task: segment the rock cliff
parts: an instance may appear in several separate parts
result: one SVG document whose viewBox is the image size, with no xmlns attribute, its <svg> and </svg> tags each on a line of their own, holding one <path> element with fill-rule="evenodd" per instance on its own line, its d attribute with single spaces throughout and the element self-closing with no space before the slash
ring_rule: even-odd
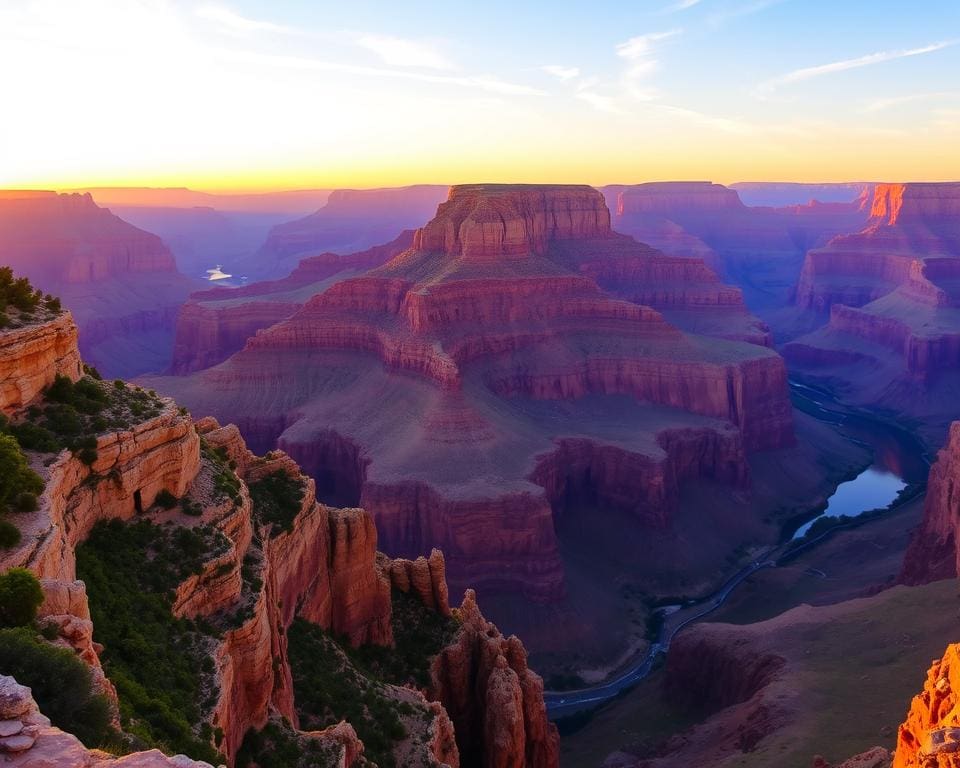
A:
<svg viewBox="0 0 960 768">
<path fill-rule="evenodd" d="M 376 520 L 382 545 L 393 556 L 414 557 L 443 548 L 453 588 L 519 589 L 531 599 L 550 600 L 563 595 L 563 578 L 552 514 L 565 505 L 563 488 L 579 487 L 598 494 L 600 502 L 634 512 L 639 525 L 667 526 L 678 501 L 678 478 L 709 478 L 743 489 L 747 484 L 746 451 L 789 445 L 793 438 L 785 368 L 777 355 L 756 345 L 686 334 L 646 303 L 656 301 L 694 306 L 701 297 L 694 288 L 684 297 L 677 287 L 692 272 L 708 283 L 702 263 L 672 259 L 611 230 L 602 195 L 589 187 L 455 186 L 435 217 L 414 237 L 414 246 L 361 277 L 344 280 L 308 300 L 292 317 L 258 334 L 225 363 L 189 378 L 149 379 L 196 410 L 236 422 L 255 451 L 281 447 L 317 479 L 322 499 L 367 508 Z M 742 308 L 738 293 L 713 282 L 705 301 L 729 301 Z M 587 459 L 568 465 L 561 461 L 568 438 Z M 617 460 L 598 475 L 591 453 Z M 642 466 L 647 483 L 630 476 Z"/>
<path fill-rule="evenodd" d="M 957 748 L 960 743 L 960 722 L 957 718 L 957 694 L 960 690 L 960 646 L 951 643 L 947 648 L 941 660 L 934 660 L 929 670 L 921 693 L 913 698 L 905 720 L 899 729 L 892 768 L 955 768 L 960 765 L 960 755 Z"/>
<path fill-rule="evenodd" d="M 960 422 L 954 422 L 950 429 L 948 442 L 938 453 L 936 462 L 931 467 L 924 504 L 924 516 L 920 527 L 915 530 L 903 562 L 899 578 L 903 584 L 920 584 L 957 576 L 960 559 L 960 549 L 958 545 L 957 529 L 960 524 L 960 499 L 955 490 L 960 482 Z"/>
<path fill-rule="evenodd" d="M 64 313 L 53 321 L 28 325 L 20 329 L 0 329 L 0 413 L 9 414 L 29 404 L 59 375 L 67 376 L 75 381 L 82 375 L 82 365 L 77 347 L 77 330 L 70 313 Z"/>
<path fill-rule="evenodd" d="M 859 232 L 834 237 L 826 246 L 808 252 L 797 288 L 796 304 L 806 316 L 829 320 L 825 326 L 798 338 L 783 348 L 784 356 L 800 374 L 830 380 L 833 385 L 850 391 L 857 402 L 899 411 L 932 424 L 939 431 L 952 416 L 952 381 L 960 370 L 960 289 L 960 184 L 883 184 L 875 186 L 868 225 Z"/>
</svg>

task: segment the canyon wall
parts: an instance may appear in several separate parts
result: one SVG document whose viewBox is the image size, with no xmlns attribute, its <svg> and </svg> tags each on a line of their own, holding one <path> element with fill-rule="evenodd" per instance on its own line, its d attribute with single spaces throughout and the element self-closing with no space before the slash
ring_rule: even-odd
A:
<svg viewBox="0 0 960 768">
<path fill-rule="evenodd" d="M 951 425 L 947 444 L 939 451 L 935 463 L 931 466 L 924 503 L 924 515 L 921 525 L 914 531 L 902 565 L 899 580 L 903 583 L 915 585 L 957 576 L 960 562 L 960 539 L 957 534 L 960 521 L 960 422 L 955 422 Z"/>
<path fill-rule="evenodd" d="M 243 348 L 248 338 L 255 336 L 257 332 L 290 317 L 303 306 L 312 293 L 319 293 L 339 281 L 381 265 L 410 246 L 413 239 L 413 230 L 406 230 L 391 242 L 345 256 L 327 253 L 303 259 L 287 277 L 277 280 L 260 282 L 237 288 L 205 290 L 192 293 L 177 314 L 171 374 L 182 375 L 216 365 Z"/>
<path fill-rule="evenodd" d="M 913 698 L 905 720 L 899 729 L 892 768 L 957 768 L 960 764 L 958 749 L 960 742 L 960 723 L 957 718 L 958 693 L 960 693 L 960 646 L 951 643 L 947 648 L 942 658 L 934 661 L 928 671 L 922 692 Z"/>
<path fill-rule="evenodd" d="M 66 311 L 53 321 L 28 325 L 23 328 L 0 330 L 0 413 L 9 414 L 29 404 L 59 375 L 64 375 L 75 381 L 82 375 L 82 365 L 77 345 L 77 330 L 70 313 Z"/>
<path fill-rule="evenodd" d="M 699 302 L 746 315 L 739 292 L 726 287 L 698 260 L 669 257 L 611 230 L 602 194 L 583 186 L 482 185 L 454 187 L 434 219 L 414 235 L 413 246 L 363 276 L 346 279 L 309 298 L 294 315 L 249 339 L 242 350 L 217 367 L 188 376 L 148 379 L 158 390 L 172 393 L 194 410 L 236 423 L 258 451 L 280 446 L 316 478 L 324 501 L 365 507 L 375 518 L 385 550 L 409 558 L 443 548 L 454 587 L 519 591 L 532 600 L 554 600 L 563 595 L 563 573 L 552 517 L 564 507 L 567 490 L 581 486 L 588 474 L 601 502 L 632 511 L 639 526 L 670 527 L 682 481 L 700 478 L 747 490 L 746 452 L 792 445 L 793 424 L 783 360 L 762 346 L 686 333 L 646 301 L 694 312 Z M 584 457 L 617 455 L 616 467 L 599 472 L 599 459 L 561 464 L 557 447 L 568 439 Z"/>
</svg>

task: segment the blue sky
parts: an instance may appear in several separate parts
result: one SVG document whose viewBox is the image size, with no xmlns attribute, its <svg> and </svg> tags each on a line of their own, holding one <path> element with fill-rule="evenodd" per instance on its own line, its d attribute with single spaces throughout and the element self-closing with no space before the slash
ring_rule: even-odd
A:
<svg viewBox="0 0 960 768">
<path fill-rule="evenodd" d="M 18 76 L 0 83 L 0 94 L 21 118 L 0 128 L 0 185 L 188 182 L 206 187 L 363 186 L 424 181 L 504 180 L 608 182 L 668 178 L 853 180 L 960 178 L 960 2 L 944 0 L 914 3 L 807 0 L 646 0 L 631 3 L 453 2 L 352 2 L 154 0 L 0 0 L 0 66 Z"/>
</svg>

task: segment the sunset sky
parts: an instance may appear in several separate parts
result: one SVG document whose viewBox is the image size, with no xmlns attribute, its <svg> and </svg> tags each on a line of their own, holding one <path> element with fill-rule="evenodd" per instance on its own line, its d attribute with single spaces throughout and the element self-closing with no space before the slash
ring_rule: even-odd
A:
<svg viewBox="0 0 960 768">
<path fill-rule="evenodd" d="M 195 0 L 0 0 L 0 187 L 62 188 L 99 185 L 189 186 L 209 190 L 264 189 L 503 181 L 612 183 L 663 179 L 762 180 L 946 180 L 960 177 L 960 1 L 948 0 L 907 3 L 888 0 L 658 0 L 559 2 L 488 0 L 480 3 L 293 0 L 209 2 Z"/>
</svg>

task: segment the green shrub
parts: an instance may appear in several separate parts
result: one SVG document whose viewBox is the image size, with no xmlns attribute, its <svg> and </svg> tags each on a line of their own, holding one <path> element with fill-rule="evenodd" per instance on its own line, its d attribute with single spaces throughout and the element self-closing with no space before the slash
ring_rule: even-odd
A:
<svg viewBox="0 0 960 768">
<path fill-rule="evenodd" d="M 218 764 L 222 759 L 199 731 L 207 701 L 216 702 L 214 670 L 210 664 L 206 622 L 174 618 L 171 610 L 173 589 L 228 544 L 221 534 L 208 527 L 194 529 L 156 525 L 142 519 L 127 525 L 114 520 L 96 525 L 87 540 L 77 548 L 77 574 L 86 582 L 96 641 L 104 645 L 102 660 L 107 675 L 117 688 L 123 728 L 146 744 Z"/>
<path fill-rule="evenodd" d="M 26 458 L 17 441 L 12 435 L 0 434 L 0 512 L 5 510 L 18 499 L 22 493 L 30 493 L 35 494 L 43 491 L 43 480 L 29 466 Z"/>
<path fill-rule="evenodd" d="M 37 612 L 44 599 L 44 595 L 39 582 L 33 573 L 23 568 L 14 568 L 0 575 L 0 627 L 21 627 L 32 623 L 36 617 Z"/>
<path fill-rule="evenodd" d="M 157 494 L 155 498 L 155 503 L 164 509 L 168 510 L 172 509 L 178 505 L 178 500 L 168 489 L 161 489 Z"/>
<path fill-rule="evenodd" d="M 34 289 L 26 277 L 15 278 L 10 267 L 5 266 L 0 268 L 0 308 L 4 309 L 8 306 L 12 306 L 22 312 L 31 312 L 35 310 L 43 297 L 42 292 Z"/>
<path fill-rule="evenodd" d="M 104 743 L 111 733 L 111 712 L 108 700 L 96 691 L 89 667 L 71 651 L 50 645 L 39 638 L 34 631 L 24 628 L 0 630 L 0 674 L 13 676 L 19 683 L 30 687 L 41 710 L 55 726 L 75 735 L 89 747 L 97 747 Z"/>
<path fill-rule="evenodd" d="M 292 529 L 293 521 L 300 510 L 305 488 L 300 479 L 292 477 L 282 470 L 279 470 L 248 486 L 253 504 L 253 513 L 258 522 L 274 525 L 278 532 L 287 532 Z"/>
<path fill-rule="evenodd" d="M 32 512 L 38 510 L 38 499 L 36 493 L 29 491 L 21 491 L 14 500 L 13 509 L 19 512 Z"/>
<path fill-rule="evenodd" d="M 21 540 L 21 534 L 18 528 L 12 523 L 6 519 L 0 518 L 0 549 L 8 549 L 17 546 Z"/>
</svg>

